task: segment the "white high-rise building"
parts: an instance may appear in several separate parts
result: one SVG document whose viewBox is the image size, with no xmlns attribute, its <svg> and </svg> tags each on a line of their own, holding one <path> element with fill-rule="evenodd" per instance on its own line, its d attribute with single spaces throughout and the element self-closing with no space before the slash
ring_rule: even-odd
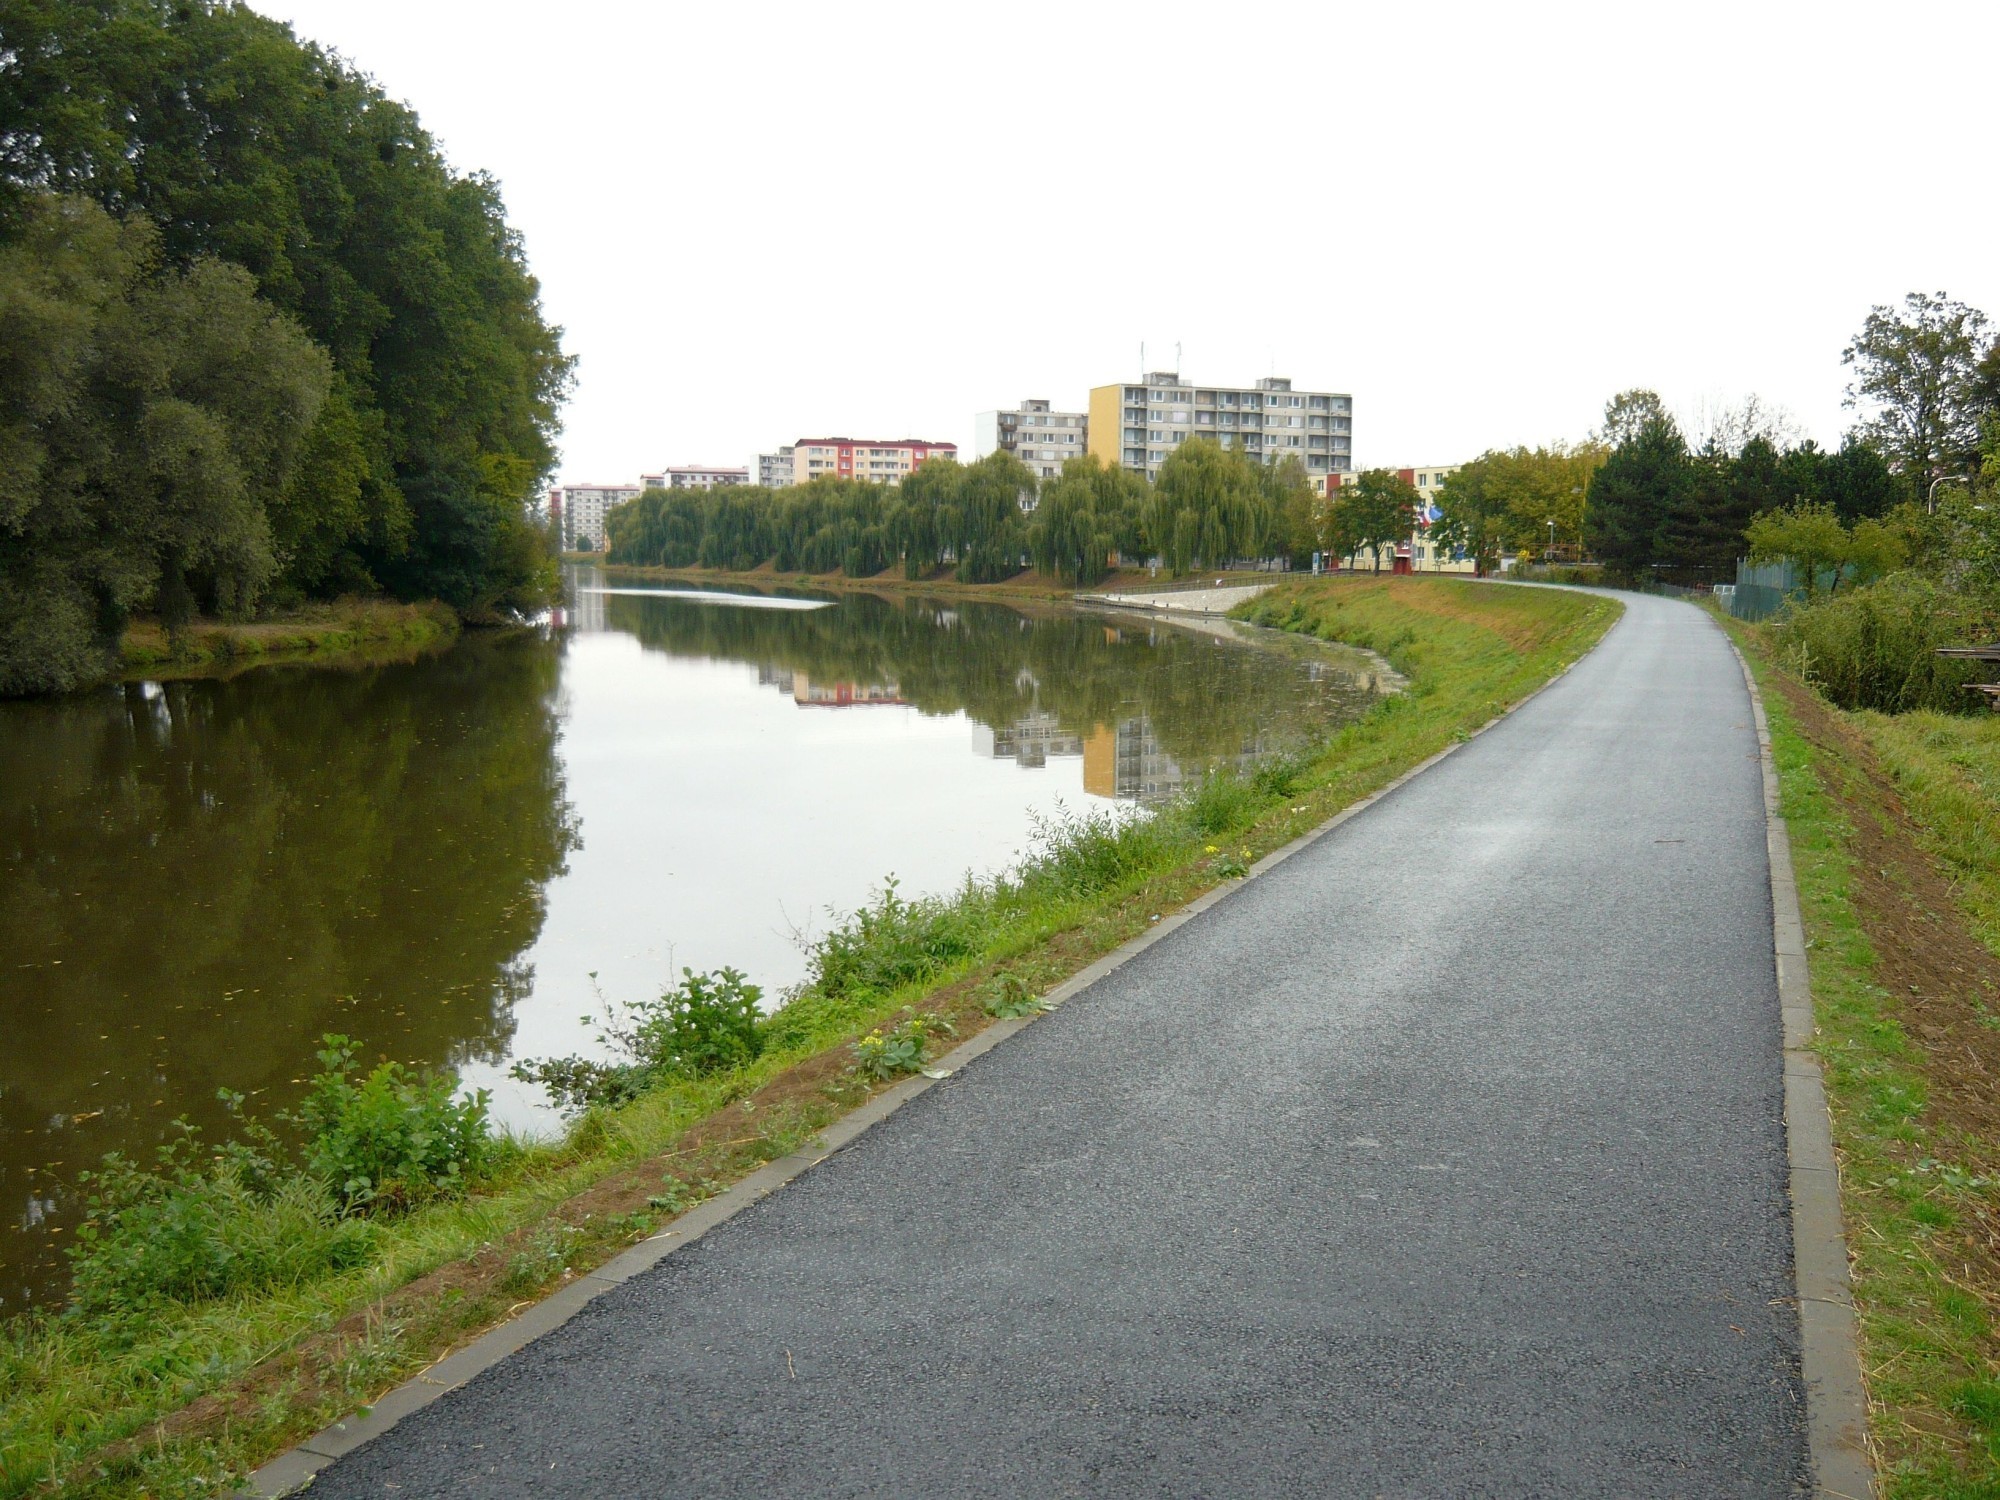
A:
<svg viewBox="0 0 2000 1500">
<path fill-rule="evenodd" d="M 557 524 L 563 551 L 601 551 L 605 544 L 604 519 L 610 508 L 641 495 L 642 487 L 636 484 L 611 485 L 583 484 L 558 487 L 549 492 L 551 518 Z"/>
<path fill-rule="evenodd" d="M 1289 378 L 1268 377 L 1249 387 L 1199 387 L 1186 382 L 1177 372 L 1152 372 L 1141 381 L 1092 388 L 1089 405 L 1089 450 L 1105 460 L 1156 480 L 1160 466 L 1175 447 L 1193 437 L 1205 437 L 1266 462 L 1296 455 L 1313 481 L 1324 483 L 1326 475 L 1352 470 L 1352 396 L 1342 393 L 1295 391 Z"/>
<path fill-rule="evenodd" d="M 788 445 L 778 448 L 775 452 L 757 454 L 757 485 L 772 489 L 782 488 L 794 484 L 794 448 Z"/>
<path fill-rule="evenodd" d="M 1023 401 L 1018 408 L 977 413 L 973 457 L 977 459 L 1002 450 L 1024 462 L 1039 479 L 1059 476 L 1063 463 L 1088 451 L 1088 418 L 1086 413 L 1053 411 L 1049 400 L 1036 398 Z"/>
</svg>

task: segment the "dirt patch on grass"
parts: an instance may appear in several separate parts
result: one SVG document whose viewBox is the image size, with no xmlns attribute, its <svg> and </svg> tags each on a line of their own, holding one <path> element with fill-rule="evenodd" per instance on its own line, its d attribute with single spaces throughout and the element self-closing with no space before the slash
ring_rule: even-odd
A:
<svg viewBox="0 0 2000 1500">
<path fill-rule="evenodd" d="M 2000 1170 L 2000 1032 L 1995 1023 L 1996 998 L 2000 998 L 2000 963 L 1968 930 L 1958 911 L 1951 881 L 1920 845 L 1920 834 L 1865 737 L 1810 691 L 1786 676 L 1772 674 L 1801 735 L 1822 752 L 1825 764 L 1849 764 L 1858 775 L 1829 788 L 1852 827 L 1851 900 L 1877 957 L 1877 981 L 1891 995 L 1894 1011 L 1911 1041 L 1919 1047 L 1928 1088 L 1927 1120 L 1943 1137 L 1963 1149 L 1965 1165 Z"/>
</svg>

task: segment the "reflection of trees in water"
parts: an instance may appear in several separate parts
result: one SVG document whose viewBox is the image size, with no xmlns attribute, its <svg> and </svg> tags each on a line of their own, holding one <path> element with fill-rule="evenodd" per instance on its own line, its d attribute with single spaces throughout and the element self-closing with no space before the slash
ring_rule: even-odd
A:
<svg viewBox="0 0 2000 1500">
<path fill-rule="evenodd" d="M 730 659 L 804 674 L 816 682 L 897 683 L 905 700 L 934 715 L 962 710 L 981 724 L 1000 731 L 1038 710 L 1055 716 L 1065 731 L 1079 735 L 1144 716 L 1161 748 L 1191 773 L 1254 750 L 1295 744 L 1359 714 L 1374 695 L 1368 683 L 1321 663 L 1147 621 L 1065 612 L 1029 614 L 1006 606 L 845 594 L 832 607 L 810 611 L 742 609 L 623 594 L 606 599 L 608 627 L 632 633 L 646 646 L 680 656 Z"/>
<path fill-rule="evenodd" d="M 55 1176 L 68 1179 L 108 1149 L 146 1150 L 181 1109 L 214 1126 L 218 1086 L 256 1093 L 261 1113 L 289 1103 L 323 1031 L 342 1030 L 395 1057 L 439 1062 L 501 1057 L 532 973 L 518 961 L 543 924 L 543 890 L 578 840 L 555 753 L 558 651 L 545 640 L 478 638 L 424 662 L 348 672 L 270 669 L 233 680 L 113 688 L 78 698 L 0 707 L 0 952 L 0 1201 L 9 1220 Z M 0 1235 L 0 1307 L 11 1306 L 32 1274 L 13 1262 L 45 1235 Z"/>
</svg>

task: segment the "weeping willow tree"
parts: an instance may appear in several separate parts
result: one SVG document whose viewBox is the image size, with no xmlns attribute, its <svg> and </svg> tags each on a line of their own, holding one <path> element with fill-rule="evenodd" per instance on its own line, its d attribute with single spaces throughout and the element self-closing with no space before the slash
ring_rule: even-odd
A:
<svg viewBox="0 0 2000 1500">
<path fill-rule="evenodd" d="M 1217 568 L 1237 559 L 1260 554 L 1275 528 L 1274 508 L 1256 463 L 1240 452 L 1224 449 L 1206 438 L 1193 438 L 1176 448 L 1162 466 L 1144 512 L 1146 533 L 1156 554 L 1177 577 L 1197 568 Z"/>
</svg>

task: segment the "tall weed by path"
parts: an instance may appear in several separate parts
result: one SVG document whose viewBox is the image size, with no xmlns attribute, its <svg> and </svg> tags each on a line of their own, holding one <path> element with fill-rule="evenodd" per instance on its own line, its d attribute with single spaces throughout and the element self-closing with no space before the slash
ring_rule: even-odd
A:
<svg viewBox="0 0 2000 1500">
<path fill-rule="evenodd" d="M 955 895 L 909 899 L 901 896 L 897 880 L 887 879 L 878 898 L 821 938 L 811 951 L 812 987 L 831 1000 L 864 993 L 883 994 L 928 977 L 983 950 L 999 884 L 986 886 L 970 881 Z"/>
<path fill-rule="evenodd" d="M 1253 781 L 1229 772 L 1216 772 L 1205 777 L 1184 793 L 1166 814 L 1195 837 L 1210 838 L 1229 833 L 1246 826 L 1257 817 L 1272 798 Z"/>
<path fill-rule="evenodd" d="M 1116 888 L 1158 867 L 1174 845 L 1176 831 L 1135 810 L 1101 810 L 1080 814 L 1061 808 L 1054 817 L 1033 816 L 1029 851 L 1016 880 L 1025 898 L 1072 899 L 1093 896 Z"/>
</svg>

